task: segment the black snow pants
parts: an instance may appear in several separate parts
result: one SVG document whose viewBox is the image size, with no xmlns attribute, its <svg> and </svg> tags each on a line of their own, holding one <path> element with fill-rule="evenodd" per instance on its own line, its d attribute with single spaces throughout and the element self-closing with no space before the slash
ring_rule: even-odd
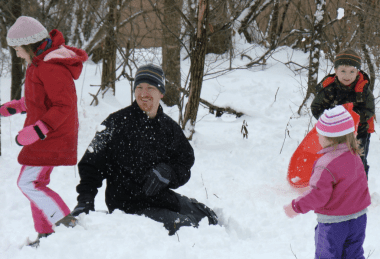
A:
<svg viewBox="0 0 380 259">
<path fill-rule="evenodd" d="M 189 226 L 198 227 L 199 223 L 204 217 L 208 217 L 208 221 L 210 225 L 216 225 L 218 222 L 217 216 L 214 211 L 213 211 L 205 205 L 192 198 L 191 199 L 185 196 L 176 193 L 176 195 L 180 203 L 180 212 L 175 212 L 167 209 L 159 208 L 149 208 L 142 210 L 137 213 L 139 215 L 143 215 L 156 221 L 164 224 L 164 227 L 169 231 L 169 235 L 174 235 L 179 228 L 183 226 Z"/>
<path fill-rule="evenodd" d="M 360 146 L 363 150 L 363 154 L 361 157 L 364 167 L 367 176 L 367 180 L 368 178 L 369 166 L 367 160 L 368 153 L 369 149 L 370 139 L 371 134 L 366 132 L 365 132 L 357 135 L 357 140 L 361 141 L 360 142 Z"/>
</svg>

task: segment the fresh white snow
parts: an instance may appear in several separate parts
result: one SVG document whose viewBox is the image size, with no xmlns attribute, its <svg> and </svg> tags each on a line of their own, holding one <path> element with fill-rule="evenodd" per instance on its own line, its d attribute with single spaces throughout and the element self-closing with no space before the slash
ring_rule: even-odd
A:
<svg viewBox="0 0 380 259">
<path fill-rule="evenodd" d="M 14 141 L 18 131 L 22 129 L 25 115 L 16 115 L 9 118 L 1 118 L 1 131 L 2 155 L 0 159 L 0 259 L 51 258 L 59 259 L 70 258 L 113 259 L 122 258 L 209 259 L 252 258 L 269 259 L 314 258 L 314 228 L 316 224 L 316 217 L 313 212 L 290 219 L 285 216 L 283 207 L 300 194 L 286 182 L 287 167 L 291 156 L 315 120 L 311 116 L 308 109 L 303 109 L 300 117 L 296 113 L 305 93 L 307 73 L 297 74 L 278 61 L 287 62 L 291 58 L 293 62 L 303 65 L 308 65 L 308 54 L 284 48 L 267 61 L 266 66 L 231 72 L 215 79 L 205 81 L 202 91 L 202 98 L 221 106 L 229 106 L 246 114 L 240 118 L 225 114 L 220 119 L 208 113 L 208 109 L 200 107 L 192 144 L 196 158 L 190 181 L 176 191 L 206 204 L 218 214 L 220 223 L 216 226 L 209 226 L 206 218 L 202 221 L 198 229 L 186 227 L 180 229 L 177 235 L 169 236 L 161 224 L 146 218 L 127 214 L 117 211 L 110 215 L 100 212 L 92 212 L 88 215 L 79 215 L 80 225 L 74 228 L 57 227 L 54 234 L 42 240 L 39 249 L 28 247 L 20 248 L 27 238 L 34 240 L 37 235 L 34 229 L 29 202 L 20 191 L 16 184 L 21 166 L 16 162 L 20 149 Z M 102 130 L 99 124 L 111 113 L 130 104 L 130 83 L 126 80 L 117 83 L 117 97 L 107 96 L 95 107 L 89 105 L 92 99 L 88 92 L 95 94 L 98 89 L 89 85 L 100 85 L 100 68 L 87 61 L 82 76 L 76 81 L 80 124 L 79 136 L 78 159 L 82 157 L 96 131 Z M 372 201 L 368 214 L 367 236 L 364 245 L 365 255 L 373 259 L 380 258 L 379 234 L 380 230 L 380 161 L 377 157 L 380 151 L 379 134 L 372 134 L 368 160 L 370 165 L 369 184 Z M 56 167 L 52 172 L 50 187 L 60 195 L 72 210 L 76 205 L 76 186 L 80 181 L 76 167 Z M 1 78 L 1 103 L 8 101 L 10 94 L 10 76 Z M 96 198 L 95 205 L 97 210 L 106 210 L 103 185 Z M 178 121 L 178 108 L 163 107 L 166 113 Z M 239 57 L 233 60 L 233 67 L 241 66 L 249 61 Z M 244 119 L 247 124 L 248 138 L 244 140 L 241 131 Z M 253 56 L 263 51 L 259 48 L 254 48 L 246 54 Z M 323 59 L 319 80 L 325 75 L 326 67 Z M 189 64 L 186 59 L 182 64 L 182 71 L 188 71 Z M 230 62 L 224 62 L 221 67 L 228 67 Z M 376 87 L 375 97 L 380 91 Z M 380 129 L 376 122 L 376 130 Z"/>
<path fill-rule="evenodd" d="M 342 19 L 344 16 L 344 12 L 345 12 L 344 8 L 338 8 L 337 11 L 338 12 L 337 17 L 338 20 Z"/>
</svg>

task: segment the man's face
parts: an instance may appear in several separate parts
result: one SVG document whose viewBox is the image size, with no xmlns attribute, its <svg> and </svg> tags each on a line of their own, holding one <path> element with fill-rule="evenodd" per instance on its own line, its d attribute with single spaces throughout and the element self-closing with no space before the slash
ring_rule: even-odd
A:
<svg viewBox="0 0 380 259">
<path fill-rule="evenodd" d="M 154 86 L 151 85 L 147 83 L 141 83 L 136 87 L 135 92 L 135 96 L 137 103 L 139 106 L 141 110 L 145 111 L 150 118 L 154 118 L 156 116 L 159 105 L 159 102 L 162 97 L 163 99 L 163 94 Z"/>
<path fill-rule="evenodd" d="M 352 66 L 348 66 L 340 65 L 339 67 L 335 69 L 335 72 L 337 76 L 339 81 L 343 84 L 347 86 L 348 86 L 354 82 L 358 74 L 358 69 Z"/>
</svg>

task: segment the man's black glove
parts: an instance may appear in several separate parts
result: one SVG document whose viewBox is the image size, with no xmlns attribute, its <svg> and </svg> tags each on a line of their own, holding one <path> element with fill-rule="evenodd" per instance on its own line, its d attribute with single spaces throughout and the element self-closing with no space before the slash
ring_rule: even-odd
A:
<svg viewBox="0 0 380 259">
<path fill-rule="evenodd" d="M 94 208 L 94 201 L 79 201 L 77 205 L 71 213 L 72 216 L 77 216 L 82 213 L 84 212 L 84 213 L 88 214 L 90 210 L 92 211 L 96 210 Z"/>
<path fill-rule="evenodd" d="M 169 184 L 171 176 L 172 170 L 170 166 L 166 164 L 162 163 L 161 163 L 156 166 L 157 167 L 152 168 L 148 171 L 146 175 L 146 179 L 142 191 L 148 196 L 152 196 L 156 195 L 159 191 L 163 189 Z"/>
</svg>

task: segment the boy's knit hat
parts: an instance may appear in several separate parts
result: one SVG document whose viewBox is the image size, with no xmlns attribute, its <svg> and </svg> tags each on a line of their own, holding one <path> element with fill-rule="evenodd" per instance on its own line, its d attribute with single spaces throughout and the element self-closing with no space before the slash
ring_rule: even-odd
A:
<svg viewBox="0 0 380 259">
<path fill-rule="evenodd" d="M 44 39 L 49 37 L 48 31 L 46 29 L 40 22 L 35 19 L 31 17 L 25 16 L 20 16 L 16 21 L 11 27 L 8 32 L 7 37 L 7 41 L 8 45 L 14 47 L 38 42 Z"/>
<path fill-rule="evenodd" d="M 325 110 L 319 119 L 316 125 L 316 129 L 319 134 L 328 137 L 338 137 L 346 135 L 355 131 L 355 126 L 354 121 L 350 113 L 343 107 L 343 106 L 339 105 L 331 109 Z"/>
<path fill-rule="evenodd" d="M 156 87 L 163 94 L 165 94 L 165 77 L 162 68 L 153 64 L 148 64 L 138 68 L 138 69 L 135 76 L 134 87 L 134 91 L 140 83 L 147 83 L 151 85 Z"/>
<path fill-rule="evenodd" d="M 334 61 L 334 67 L 336 68 L 341 65 L 352 66 L 358 68 L 356 69 L 360 69 L 361 67 L 361 59 L 359 55 L 354 51 L 350 49 L 346 49 L 348 50 L 344 50 L 337 54 Z"/>
</svg>

